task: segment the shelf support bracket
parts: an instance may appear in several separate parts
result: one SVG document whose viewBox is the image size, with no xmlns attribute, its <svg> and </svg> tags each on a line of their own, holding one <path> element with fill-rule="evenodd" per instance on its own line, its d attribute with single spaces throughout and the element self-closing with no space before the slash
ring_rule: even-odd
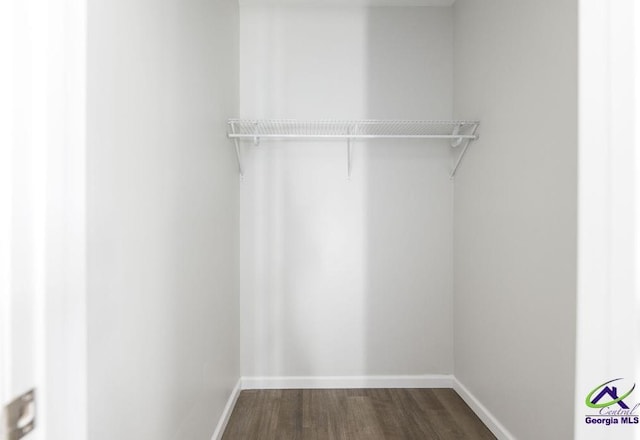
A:
<svg viewBox="0 0 640 440">
<path fill-rule="evenodd" d="M 450 174 L 450 179 L 454 178 L 457 170 L 463 158 L 466 153 L 471 141 L 477 139 L 476 132 L 478 127 L 477 123 L 473 129 L 471 135 L 474 137 L 470 138 L 467 138 L 462 149 L 462 150 L 455 163 L 453 169 Z M 464 138 L 457 138 L 457 140 L 452 142 L 451 147 L 455 148 L 459 146 L 463 143 Z M 459 125 L 454 131 L 454 135 L 457 135 L 459 131 Z"/>
<path fill-rule="evenodd" d="M 239 173 L 241 178 L 243 178 L 244 174 L 242 160 L 241 151 L 240 147 L 239 140 L 238 138 L 234 138 L 235 147 Z"/>
<path fill-rule="evenodd" d="M 349 180 L 351 178 L 352 162 L 352 146 L 353 138 L 351 137 L 347 137 L 347 176 Z M 349 128 L 348 133 L 348 135 L 355 135 L 357 131 L 357 124 Z"/>
<path fill-rule="evenodd" d="M 240 144 L 239 138 L 235 137 L 233 139 L 234 141 L 238 166 L 238 169 L 240 177 L 243 178 L 244 172 L 243 170 L 242 159 Z M 235 123 L 232 122 L 228 125 L 230 125 L 230 133 L 228 133 L 229 138 L 231 134 L 235 134 L 236 132 L 236 128 Z"/>
<path fill-rule="evenodd" d="M 347 138 L 347 168 L 348 176 L 349 180 L 351 178 L 352 158 L 352 140 L 351 138 Z"/>
<path fill-rule="evenodd" d="M 460 146 L 463 142 L 463 138 L 462 137 L 458 137 L 451 140 L 451 146 L 452 148 L 456 148 Z M 459 124 L 454 127 L 453 131 L 452 136 L 458 136 L 461 128 L 461 124 Z"/>
<path fill-rule="evenodd" d="M 259 146 L 260 144 L 260 138 L 258 135 L 258 123 L 255 123 L 254 126 L 254 136 L 253 141 L 255 146 Z"/>
</svg>

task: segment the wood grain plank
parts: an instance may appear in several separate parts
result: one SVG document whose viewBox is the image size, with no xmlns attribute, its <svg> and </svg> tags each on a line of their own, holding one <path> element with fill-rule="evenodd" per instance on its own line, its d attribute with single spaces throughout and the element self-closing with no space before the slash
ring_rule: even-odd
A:
<svg viewBox="0 0 640 440">
<path fill-rule="evenodd" d="M 330 430 L 329 415 L 330 410 L 327 390 L 304 390 L 302 396 L 303 403 L 302 414 L 303 439 L 308 440 L 336 440 L 337 438 L 334 433 Z"/>
<path fill-rule="evenodd" d="M 433 390 L 407 390 L 413 399 L 423 415 L 428 421 L 438 437 L 445 439 L 465 440 L 467 437 L 464 432 L 458 425 L 455 415 L 450 412 L 437 397 L 441 390 L 435 389 Z"/>
<path fill-rule="evenodd" d="M 230 418 L 223 440 L 488 440 L 496 438 L 458 395 L 451 389 L 358 389 L 354 390 L 264 390 L 242 391 Z"/>
<path fill-rule="evenodd" d="M 284 440 L 301 440 L 303 431 L 302 426 L 303 419 L 302 414 L 303 409 L 302 404 L 302 390 L 283 390 L 279 400 L 279 405 L 277 417 L 277 421 L 276 438 Z"/>
<path fill-rule="evenodd" d="M 387 440 L 405 440 L 408 433 L 406 427 L 406 418 L 400 407 L 394 402 L 390 389 L 376 389 L 372 390 L 372 399 L 378 416 L 382 422 L 384 437 Z"/>
<path fill-rule="evenodd" d="M 346 401 L 347 393 L 343 390 L 327 390 L 327 395 L 329 414 L 329 432 L 332 437 L 338 440 L 349 440 L 347 427 L 348 423 L 347 418 Z"/>
<path fill-rule="evenodd" d="M 442 402 L 444 406 L 455 419 L 458 426 L 468 439 L 489 440 L 495 439 L 495 437 L 491 432 L 480 420 L 477 416 L 458 394 L 452 389 L 443 389 L 437 395 L 438 399 Z"/>
<path fill-rule="evenodd" d="M 345 427 L 347 434 L 347 438 L 354 440 L 385 440 L 384 432 L 374 406 L 370 398 L 366 396 L 346 396 L 346 418 L 347 422 Z"/>
<path fill-rule="evenodd" d="M 427 415 L 420 411 L 420 408 L 407 389 L 393 389 L 391 393 L 393 401 L 403 415 L 403 422 L 402 427 L 404 431 L 405 439 L 410 440 L 426 439 L 435 440 L 442 440 L 433 427 Z"/>
</svg>

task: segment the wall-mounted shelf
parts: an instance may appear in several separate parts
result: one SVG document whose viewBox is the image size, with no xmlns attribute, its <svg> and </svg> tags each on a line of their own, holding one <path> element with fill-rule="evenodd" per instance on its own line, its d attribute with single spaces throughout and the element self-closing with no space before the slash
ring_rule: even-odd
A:
<svg viewBox="0 0 640 440">
<path fill-rule="evenodd" d="M 450 139 L 452 148 L 461 147 L 461 152 L 454 165 L 450 177 L 454 177 L 458 167 L 471 141 L 477 139 L 477 131 L 480 121 L 418 121 L 396 120 L 355 120 L 343 121 L 321 120 L 312 121 L 290 120 L 258 120 L 228 119 L 228 137 L 234 140 L 235 144 L 240 174 L 243 174 L 242 160 L 239 140 L 249 140 L 258 145 L 262 139 L 330 139 L 347 141 L 347 167 L 349 176 L 351 171 L 351 151 L 352 141 L 360 139 Z"/>
</svg>

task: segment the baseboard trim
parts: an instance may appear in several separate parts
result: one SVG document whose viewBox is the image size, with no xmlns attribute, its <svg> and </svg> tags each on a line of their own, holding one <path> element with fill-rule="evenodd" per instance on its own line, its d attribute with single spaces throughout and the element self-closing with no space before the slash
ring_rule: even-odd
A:
<svg viewBox="0 0 640 440">
<path fill-rule="evenodd" d="M 240 378 L 236 384 L 229 397 L 215 430 L 211 440 L 221 440 L 235 405 L 238 398 L 242 389 L 242 379 Z"/>
<path fill-rule="evenodd" d="M 460 381 L 454 377 L 453 382 L 453 388 L 496 437 L 499 440 L 515 440 L 515 438 L 498 420 Z"/>
<path fill-rule="evenodd" d="M 298 376 L 274 377 L 242 377 L 242 390 L 263 389 L 341 389 L 364 388 L 453 388 L 453 375 L 409 375 L 407 376 L 320 376 L 316 377 Z"/>
</svg>

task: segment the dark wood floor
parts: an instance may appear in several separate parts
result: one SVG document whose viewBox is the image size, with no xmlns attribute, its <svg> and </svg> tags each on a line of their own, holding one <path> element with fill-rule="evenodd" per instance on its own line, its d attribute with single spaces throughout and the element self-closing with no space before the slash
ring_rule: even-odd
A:
<svg viewBox="0 0 640 440">
<path fill-rule="evenodd" d="M 229 421 L 223 440 L 365 440 L 401 440 L 496 439 L 493 435 L 457 394 L 453 389 L 352 389 L 348 390 L 260 390 L 242 391 Z"/>
</svg>

